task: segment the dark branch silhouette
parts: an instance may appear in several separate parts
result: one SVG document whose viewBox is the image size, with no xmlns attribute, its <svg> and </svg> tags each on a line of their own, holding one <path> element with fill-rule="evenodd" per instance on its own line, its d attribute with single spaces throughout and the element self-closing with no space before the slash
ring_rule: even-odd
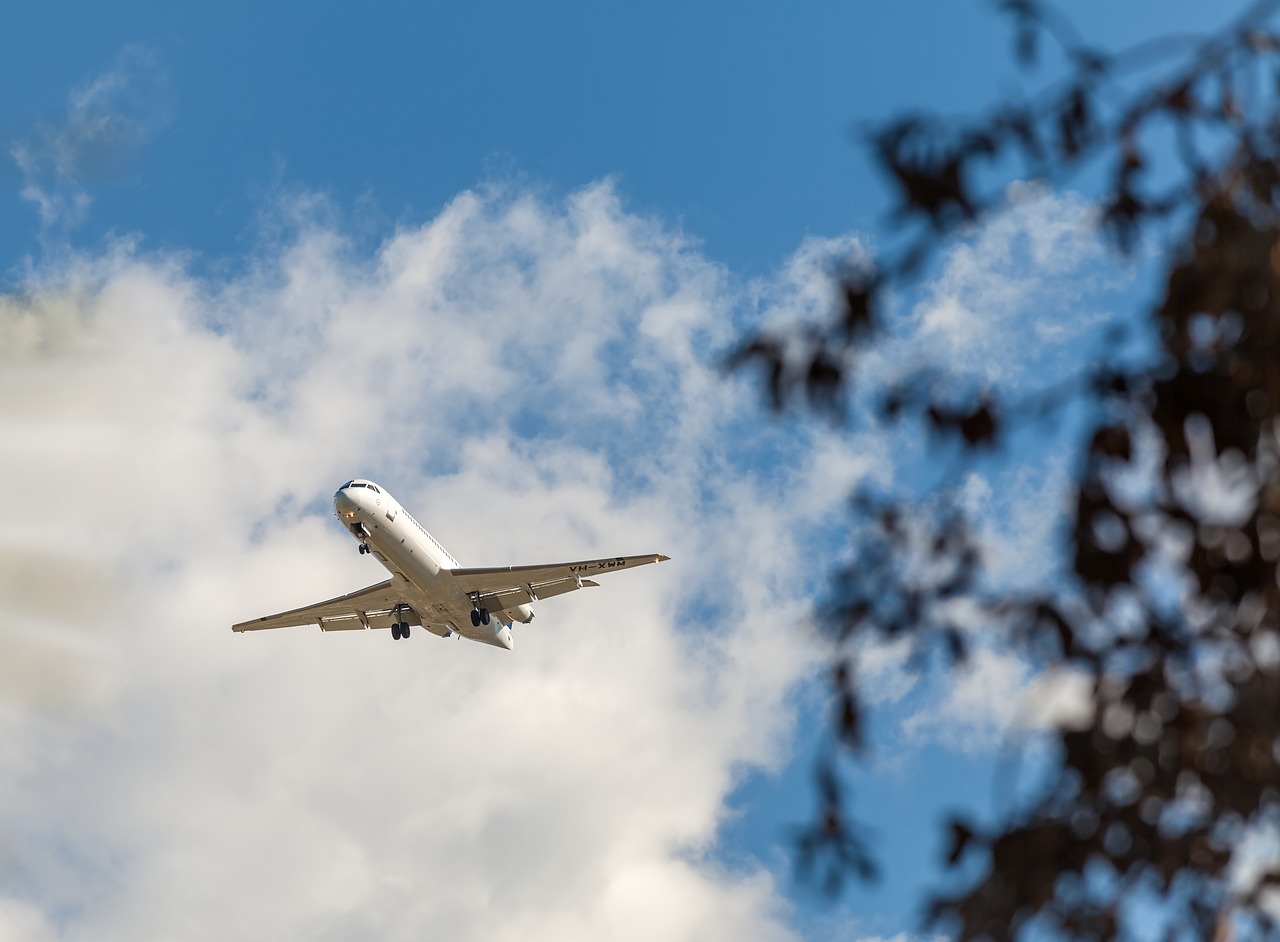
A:
<svg viewBox="0 0 1280 942">
<path fill-rule="evenodd" d="M 838 277 L 837 302 L 827 326 L 751 336 L 727 360 L 731 369 L 759 369 L 774 409 L 809 408 L 840 418 L 853 391 L 869 394 L 882 421 L 919 424 L 968 459 L 1000 446 L 1021 421 L 1052 422 L 1062 401 L 1085 403 L 1095 422 L 1075 463 L 1074 500 L 1059 575 L 1030 591 L 991 592 L 972 519 L 938 492 L 924 508 L 918 499 L 860 492 L 852 507 L 861 541 L 853 563 L 837 575 L 830 630 L 840 652 L 832 671 L 834 739 L 856 757 L 863 749 L 863 716 L 852 652 L 863 641 L 909 639 L 921 658 L 939 654 L 952 665 L 966 659 L 966 632 L 954 614 L 961 599 L 1005 645 L 1040 667 L 1067 669 L 1087 678 L 1093 709 L 1082 727 L 1052 729 L 1053 772 L 1045 788 L 1017 802 L 990 828 L 960 819 L 942 822 L 959 891 L 936 894 L 927 904 L 927 923 L 962 940 L 1033 937 L 1103 940 L 1153 937 L 1150 926 L 1134 926 L 1133 904 L 1142 899 L 1167 940 L 1278 936 L 1280 872 L 1268 869 L 1244 884 L 1230 870 L 1242 834 L 1280 822 L 1280 193 L 1280 37 L 1274 29 L 1278 2 L 1259 2 L 1212 36 L 1156 40 L 1117 54 L 1089 47 L 1060 13 L 1038 0 L 1005 0 L 1019 61 L 1031 66 L 1052 42 L 1068 62 L 1065 78 L 1024 102 L 1006 103 L 969 122 L 906 114 L 868 132 L 867 143 L 897 197 L 898 250 Z M 882 332 L 885 291 L 907 284 L 958 229 L 1002 211 L 1001 167 L 1022 176 L 1063 185 L 1085 167 L 1102 168 L 1099 224 L 1121 256 L 1143 241 L 1160 246 L 1164 297 L 1135 320 L 1157 340 L 1158 355 L 1139 364 L 1098 361 L 1064 387 L 1021 401 L 984 389 L 959 402 L 923 376 L 882 389 L 859 387 L 858 357 Z M 874 849 L 858 825 L 851 793 L 834 760 L 823 767 L 818 786 L 823 811 L 798 839 L 798 864 L 827 888 L 875 875 Z M 1230 481 L 1234 498 L 1226 510 L 1201 498 L 1208 472 Z M 1139 440 L 1158 458 L 1140 462 Z"/>
</svg>

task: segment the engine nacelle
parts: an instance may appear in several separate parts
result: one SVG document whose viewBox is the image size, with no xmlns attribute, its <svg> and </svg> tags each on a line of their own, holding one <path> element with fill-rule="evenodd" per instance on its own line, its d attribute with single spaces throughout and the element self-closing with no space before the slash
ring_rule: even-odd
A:
<svg viewBox="0 0 1280 942">
<path fill-rule="evenodd" d="M 505 610 L 511 617 L 513 621 L 517 621 L 523 624 L 528 624 L 534 619 L 534 613 L 530 605 L 526 604 L 522 604 L 514 608 Z"/>
</svg>

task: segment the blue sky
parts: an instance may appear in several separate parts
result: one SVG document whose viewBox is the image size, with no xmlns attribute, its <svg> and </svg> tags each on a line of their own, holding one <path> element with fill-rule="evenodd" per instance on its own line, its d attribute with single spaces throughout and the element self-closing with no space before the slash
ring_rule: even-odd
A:
<svg viewBox="0 0 1280 942">
<path fill-rule="evenodd" d="M 616 175 L 631 206 L 660 213 L 705 243 L 709 255 L 749 274 L 768 271 L 806 235 L 875 231 L 885 208 L 884 189 L 849 136 L 859 124 L 910 106 L 962 112 L 1015 85 L 1008 30 L 985 3 L 910 1 L 895 4 L 814 3 L 796 9 L 768 3 L 644 4 L 381 4 L 368 16 L 339 4 L 142 4 L 115 6 L 57 2 L 13 11 L 0 45 L 0 80 L 23 94 L 8 96 L 0 129 L 14 137 L 64 113 L 68 92 L 113 66 L 124 49 L 140 44 L 154 64 L 140 77 L 139 106 L 149 134 L 137 157 L 92 187 L 98 208 L 81 238 L 109 229 L 143 233 L 151 244 L 234 256 L 263 201 L 280 185 L 306 186 L 330 194 L 346 212 L 367 211 L 372 231 L 429 216 L 460 191 L 491 175 L 525 174 L 531 184 L 563 189 Z M 1146 34 L 1153 21 L 1174 32 L 1215 22 L 1204 3 L 1073 3 L 1084 32 L 1111 43 Z M 31 229 L 15 224 L 4 231 L 3 258 L 31 250 Z M 21 219 L 15 167 L 8 165 L 5 218 Z"/>
<path fill-rule="evenodd" d="M 787 832 L 809 812 L 822 651 L 804 626 L 845 546 L 842 498 L 858 482 L 913 482 L 933 459 L 920 441 L 863 425 L 840 435 L 814 421 L 779 427 L 760 411 L 757 390 L 719 376 L 713 363 L 747 324 L 822 315 L 827 259 L 883 243 L 887 192 L 851 138 L 851 129 L 909 106 L 964 112 L 1015 86 L 1008 31 L 986 4 L 912 1 L 889 4 L 299 4 L 41 4 L 10 13 L 0 43 L 6 159 L 0 172 L 0 402 L 10 486 L 48 495 L 0 525 L 0 639 L 13 654 L 0 682 L 0 938 L 152 938 L 200 924 L 209 937 L 398 938 L 893 938 L 916 930 L 921 889 L 936 884 L 937 814 L 960 805 L 990 814 L 1002 748 L 1022 741 L 1027 703 L 1053 701 L 1028 666 L 983 645 L 970 673 L 915 682 L 893 649 L 863 653 L 876 712 L 874 759 L 855 774 L 857 812 L 874 826 L 886 880 L 833 904 L 792 882 Z M 1008 216 L 950 248 L 914 294 L 897 299 L 892 332 L 867 363 L 873 379 L 945 356 L 978 382 L 1018 390 L 1067 370 L 1141 291 L 1141 271 L 1107 265 L 1088 227 L 1088 198 L 1017 187 Z M 358 474 L 383 482 L 464 562 L 496 564 L 599 552 L 669 552 L 674 562 L 593 594 L 546 603 L 508 661 L 442 644 L 387 648 L 380 637 L 232 637 L 228 624 L 377 581 L 327 512 L 332 488 Z M 1069 439 L 1048 437 L 962 479 L 958 492 L 981 521 L 996 577 L 1011 584 L 1050 571 Z M 1204 3 L 1078 3 L 1078 25 L 1105 44 L 1213 23 Z"/>
</svg>

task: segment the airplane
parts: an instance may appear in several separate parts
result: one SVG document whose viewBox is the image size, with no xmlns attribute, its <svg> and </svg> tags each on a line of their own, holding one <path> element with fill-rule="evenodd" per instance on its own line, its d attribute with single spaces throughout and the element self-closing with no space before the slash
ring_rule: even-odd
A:
<svg viewBox="0 0 1280 942">
<path fill-rule="evenodd" d="M 517 622 L 528 625 L 535 615 L 530 603 L 579 589 L 599 586 L 592 577 L 670 559 L 661 553 L 538 565 L 466 569 L 383 488 L 369 480 L 357 479 L 345 483 L 334 495 L 335 510 L 344 527 L 357 538 L 360 554 L 373 554 L 392 574 L 390 579 L 349 594 L 293 610 L 232 625 L 233 632 L 316 625 L 323 631 L 390 628 L 394 640 L 408 639 L 412 625 L 444 638 L 455 636 L 513 650 L 512 626 Z"/>
</svg>

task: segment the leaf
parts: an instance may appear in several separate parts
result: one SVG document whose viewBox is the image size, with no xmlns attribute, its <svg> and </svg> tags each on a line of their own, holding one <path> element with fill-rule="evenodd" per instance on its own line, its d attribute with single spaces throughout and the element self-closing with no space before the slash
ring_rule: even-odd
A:
<svg viewBox="0 0 1280 942">
<path fill-rule="evenodd" d="M 840 284 L 842 304 L 840 322 L 846 339 L 852 340 L 864 338 L 874 330 L 876 323 L 874 311 L 878 285 L 874 280 L 867 278 L 846 278 Z"/>
<path fill-rule="evenodd" d="M 1132 455 L 1132 446 L 1130 433 L 1127 427 L 1120 425 L 1108 425 L 1097 430 L 1094 435 L 1089 448 L 1091 454 L 1113 459 L 1124 462 L 1130 462 Z"/>
<path fill-rule="evenodd" d="M 1071 159 L 1079 155 L 1086 143 L 1091 127 L 1091 110 L 1087 91 L 1081 86 L 1076 86 L 1069 93 L 1059 113 L 1058 120 L 1060 144 L 1064 158 Z"/>
<path fill-rule="evenodd" d="M 950 829 L 950 839 L 946 855 L 946 862 L 949 867 L 956 867 L 976 835 L 974 830 L 966 823 L 958 818 L 952 818 L 949 823 Z"/>
<path fill-rule="evenodd" d="M 960 419 L 959 428 L 965 440 L 971 447 L 981 444 L 989 444 L 995 440 L 998 425 L 993 404 L 988 401 L 982 403 L 973 411 Z"/>
<path fill-rule="evenodd" d="M 842 409 L 841 396 L 843 391 L 844 369 L 824 348 L 813 353 L 805 378 L 805 390 L 810 406 L 817 410 L 838 415 Z"/>
</svg>

